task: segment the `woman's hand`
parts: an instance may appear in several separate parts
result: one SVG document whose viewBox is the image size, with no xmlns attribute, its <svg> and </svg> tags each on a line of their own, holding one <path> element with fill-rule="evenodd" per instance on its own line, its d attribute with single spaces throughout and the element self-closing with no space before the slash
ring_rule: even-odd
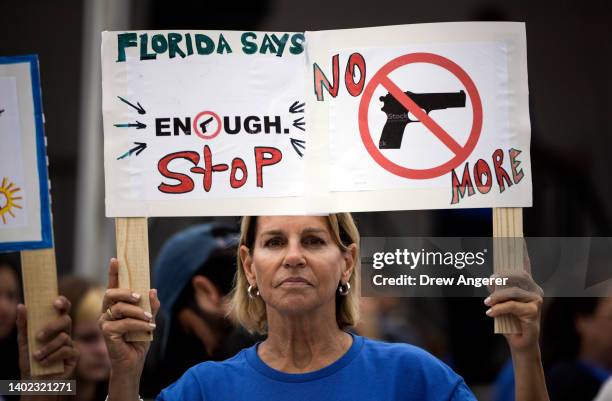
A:
<svg viewBox="0 0 612 401">
<path fill-rule="evenodd" d="M 155 327 L 154 320 L 160 305 L 155 289 L 150 290 L 149 295 L 152 313 L 146 312 L 142 307 L 138 306 L 140 295 L 133 292 L 129 289 L 118 288 L 119 281 L 118 276 L 119 265 L 117 259 L 111 259 L 109 267 L 109 280 L 108 287 L 103 300 L 102 314 L 98 321 L 104 336 L 111 362 L 111 383 L 109 391 L 109 399 L 112 399 L 113 388 L 127 390 L 130 395 L 135 391 L 138 395 L 138 386 L 146 355 L 150 345 L 149 341 L 127 342 L 124 336 L 130 332 L 152 331 Z"/>
<path fill-rule="evenodd" d="M 534 281 L 530 274 L 530 264 L 526 247 L 524 251 L 524 271 L 509 273 L 497 274 L 492 276 L 509 278 L 503 287 L 488 288 L 493 293 L 484 301 L 489 308 L 486 313 L 489 317 L 497 317 L 503 315 L 514 315 L 520 323 L 521 333 L 517 334 L 504 334 L 507 340 L 511 350 L 515 383 L 515 399 L 523 401 L 545 401 L 549 400 L 545 382 L 544 371 L 542 365 L 539 345 L 540 321 L 543 298 L 543 291 Z"/>
<path fill-rule="evenodd" d="M 78 352 L 73 343 L 71 336 L 72 323 L 69 314 L 71 304 L 64 296 L 60 296 L 53 301 L 53 307 L 58 311 L 59 315 L 45 326 L 35 337 L 37 345 L 33 351 L 32 358 L 37 361 L 43 366 L 47 366 L 59 361 L 64 361 L 64 371 L 59 374 L 43 376 L 44 379 L 69 379 L 73 377 L 78 360 Z M 28 349 L 27 314 L 27 309 L 25 305 L 19 304 L 17 310 L 18 345 L 19 349 L 19 362 L 22 379 L 31 379 L 31 373 Z"/>
<path fill-rule="evenodd" d="M 511 273 L 506 273 L 502 275 L 492 275 L 495 277 L 503 277 L 508 279 L 505 286 L 496 288 L 485 301 L 485 304 L 491 308 L 485 313 L 491 317 L 497 317 L 503 315 L 512 315 L 516 317 L 520 323 L 521 329 L 521 333 L 517 334 L 504 334 L 513 353 L 519 353 L 535 351 L 539 352 L 538 338 L 539 340 L 541 311 L 543 300 L 543 291 L 533 280 L 530 274 L 526 271 Z"/>
</svg>

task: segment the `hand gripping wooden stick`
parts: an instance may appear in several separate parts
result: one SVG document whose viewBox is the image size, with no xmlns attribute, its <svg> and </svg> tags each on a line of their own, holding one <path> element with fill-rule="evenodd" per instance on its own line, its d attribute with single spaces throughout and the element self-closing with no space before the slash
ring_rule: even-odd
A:
<svg viewBox="0 0 612 401">
<path fill-rule="evenodd" d="M 115 218 L 117 257 L 119 264 L 119 288 L 130 288 L 132 291 L 141 295 L 140 301 L 139 305 L 147 311 L 151 312 L 149 296 L 150 282 L 147 218 L 130 217 L 126 218 Z M 154 338 L 152 332 L 136 332 L 126 335 L 126 341 L 136 342 L 137 341 L 150 341 Z"/>
<path fill-rule="evenodd" d="M 522 271 L 524 267 L 523 253 L 525 248 L 523 242 L 523 225 L 522 208 L 493 208 L 493 226 L 494 248 L 494 273 L 501 274 L 505 272 L 511 272 Z M 512 315 L 502 315 L 494 319 L 494 332 L 498 334 L 513 334 L 521 332 L 520 323 L 516 317 Z"/>
<path fill-rule="evenodd" d="M 44 367 L 32 357 L 34 351 L 38 349 L 39 345 L 36 340 L 36 336 L 45 325 L 58 316 L 58 312 L 53 306 L 53 302 L 58 295 L 56 264 L 54 248 L 30 250 L 21 251 L 21 259 L 24 295 L 24 299 L 27 309 L 27 329 L 29 358 L 31 377 L 37 377 L 64 372 L 64 362 L 60 361 Z"/>
</svg>

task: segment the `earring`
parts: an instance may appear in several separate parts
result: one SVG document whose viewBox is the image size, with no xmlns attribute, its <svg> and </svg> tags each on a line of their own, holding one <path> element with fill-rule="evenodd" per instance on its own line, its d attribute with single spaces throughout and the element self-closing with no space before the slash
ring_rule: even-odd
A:
<svg viewBox="0 0 612 401">
<path fill-rule="evenodd" d="M 350 291 L 350 287 L 351 289 L 350 282 L 349 284 L 348 282 L 344 284 L 340 283 L 338 287 L 338 291 L 339 295 L 344 296 L 346 296 Z"/>
<path fill-rule="evenodd" d="M 258 290 L 256 286 L 250 285 L 249 285 L 247 289 L 247 293 L 249 297 L 249 298 L 254 299 L 260 296 L 259 290 Z"/>
</svg>

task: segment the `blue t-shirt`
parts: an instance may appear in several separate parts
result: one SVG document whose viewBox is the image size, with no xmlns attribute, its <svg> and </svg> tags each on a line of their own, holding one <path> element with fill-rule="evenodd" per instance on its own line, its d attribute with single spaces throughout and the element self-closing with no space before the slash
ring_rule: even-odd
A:
<svg viewBox="0 0 612 401">
<path fill-rule="evenodd" d="M 406 344 L 393 344 L 377 341 L 354 335 L 351 347 L 340 359 L 325 368 L 312 372 L 300 374 L 283 373 L 267 366 L 257 355 L 257 345 L 243 350 L 232 358 L 222 362 L 205 362 L 192 367 L 176 382 L 161 392 L 156 401 L 190 400 L 195 401 L 226 401 L 233 400 L 266 401 L 287 400 L 296 401 L 341 400 L 352 401 L 414 400 L 423 401 L 476 401 L 475 397 L 461 377 L 445 364 L 422 349 Z"/>
</svg>

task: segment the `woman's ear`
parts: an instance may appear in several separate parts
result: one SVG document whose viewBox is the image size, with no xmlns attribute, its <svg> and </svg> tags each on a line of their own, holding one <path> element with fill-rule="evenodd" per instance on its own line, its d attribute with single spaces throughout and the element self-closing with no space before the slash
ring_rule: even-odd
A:
<svg viewBox="0 0 612 401">
<path fill-rule="evenodd" d="M 344 283 L 348 282 L 350 278 L 354 271 L 357 258 L 357 246 L 353 242 L 347 249 L 344 253 L 344 259 L 345 263 L 344 268 L 342 274 L 342 282 Z"/>
<path fill-rule="evenodd" d="M 256 285 L 256 275 L 252 267 L 252 256 L 249 248 L 245 245 L 241 245 L 239 250 L 239 254 L 243 269 L 246 277 L 250 285 Z"/>
</svg>

